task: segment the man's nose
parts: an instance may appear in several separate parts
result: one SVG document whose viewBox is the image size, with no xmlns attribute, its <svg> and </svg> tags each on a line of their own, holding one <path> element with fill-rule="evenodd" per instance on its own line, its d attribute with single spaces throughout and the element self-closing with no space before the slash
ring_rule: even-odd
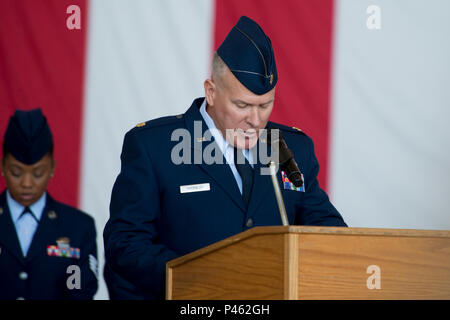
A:
<svg viewBox="0 0 450 320">
<path fill-rule="evenodd" d="M 252 106 L 249 111 L 250 113 L 248 117 L 248 121 L 251 125 L 253 127 L 259 127 L 261 123 L 260 111 L 259 110 L 258 106 Z"/>
</svg>

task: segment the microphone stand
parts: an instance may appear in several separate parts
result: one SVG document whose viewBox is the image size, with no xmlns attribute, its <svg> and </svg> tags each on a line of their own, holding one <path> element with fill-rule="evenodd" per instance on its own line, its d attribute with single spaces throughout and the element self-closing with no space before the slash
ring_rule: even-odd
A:
<svg viewBox="0 0 450 320">
<path fill-rule="evenodd" d="M 288 226 L 289 224 L 285 207 L 280 188 L 277 179 L 276 174 L 277 170 L 275 162 L 271 161 L 270 161 L 269 165 L 269 169 L 273 185 L 276 198 L 279 209 L 282 222 L 283 226 Z"/>
</svg>

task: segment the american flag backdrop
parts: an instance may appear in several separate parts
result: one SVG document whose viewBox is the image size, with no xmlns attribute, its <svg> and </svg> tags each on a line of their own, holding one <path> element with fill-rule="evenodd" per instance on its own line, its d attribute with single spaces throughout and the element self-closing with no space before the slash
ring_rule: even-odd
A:
<svg viewBox="0 0 450 320">
<path fill-rule="evenodd" d="M 103 228 L 109 215 L 108 210 L 112 186 L 120 168 L 120 154 L 124 133 L 140 122 L 161 116 L 183 113 L 195 98 L 203 95 L 203 82 L 209 75 L 212 54 L 241 15 L 246 15 L 258 22 L 272 40 L 279 73 L 275 104 L 271 120 L 300 128 L 313 139 L 320 165 L 319 181 L 349 226 L 360 227 L 435 229 L 450 229 L 450 80 L 450 1 L 442 0 L 117 0 L 0 0 L 0 130 L 2 139 L 9 118 L 16 109 L 42 108 L 52 129 L 55 142 L 56 172 L 48 191 L 58 200 L 80 208 L 96 219 L 100 263 L 103 267 Z M 108 298 L 102 279 L 97 299 Z M 79 18 L 79 28 L 71 28 Z"/>
</svg>

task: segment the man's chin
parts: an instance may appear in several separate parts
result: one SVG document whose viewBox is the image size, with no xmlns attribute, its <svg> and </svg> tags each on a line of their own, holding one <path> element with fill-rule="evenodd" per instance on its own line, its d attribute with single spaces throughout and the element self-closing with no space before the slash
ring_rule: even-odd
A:
<svg viewBox="0 0 450 320">
<path fill-rule="evenodd" d="M 251 149 L 256 146 L 256 145 L 258 141 L 258 137 L 256 136 L 254 137 L 250 137 L 252 138 L 247 137 L 239 139 L 238 140 L 236 144 L 236 147 L 239 149 Z"/>
</svg>

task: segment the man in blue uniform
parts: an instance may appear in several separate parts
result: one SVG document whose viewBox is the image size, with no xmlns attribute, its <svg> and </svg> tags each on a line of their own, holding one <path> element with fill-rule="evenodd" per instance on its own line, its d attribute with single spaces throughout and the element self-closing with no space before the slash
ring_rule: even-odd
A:
<svg viewBox="0 0 450 320">
<path fill-rule="evenodd" d="M 166 261 L 173 259 L 256 226 L 280 225 L 281 221 L 270 175 L 262 174 L 264 166 L 253 151 L 259 142 L 264 143 L 260 137 L 264 129 L 276 129 L 280 130 L 303 175 L 304 186 L 294 187 L 282 171 L 277 174 L 290 224 L 308 225 L 347 226 L 317 182 L 319 166 L 314 151 L 312 140 L 300 130 L 267 121 L 273 108 L 276 84 L 278 79 L 274 54 L 270 40 L 257 23 L 246 17 L 241 17 L 216 52 L 213 60 L 212 77 L 204 82 L 205 98 L 196 99 L 186 113 L 176 116 L 165 117 L 139 124 L 125 135 L 121 158 L 122 166 L 113 189 L 110 210 L 111 215 L 104 231 L 105 250 L 107 263 L 113 271 L 131 284 L 145 299 L 164 298 Z M 244 163 L 234 161 L 240 158 L 245 158 Z"/>
<path fill-rule="evenodd" d="M 1 174 L 5 180 L 7 188 L 0 196 L 0 299 L 92 299 L 97 290 L 97 260 L 96 233 L 94 220 L 85 213 L 56 201 L 46 191 L 49 180 L 54 176 L 55 162 L 53 156 L 53 141 L 50 129 L 40 109 L 29 111 L 16 111 L 10 119 L 3 141 L 3 157 L 1 163 Z"/>
</svg>

